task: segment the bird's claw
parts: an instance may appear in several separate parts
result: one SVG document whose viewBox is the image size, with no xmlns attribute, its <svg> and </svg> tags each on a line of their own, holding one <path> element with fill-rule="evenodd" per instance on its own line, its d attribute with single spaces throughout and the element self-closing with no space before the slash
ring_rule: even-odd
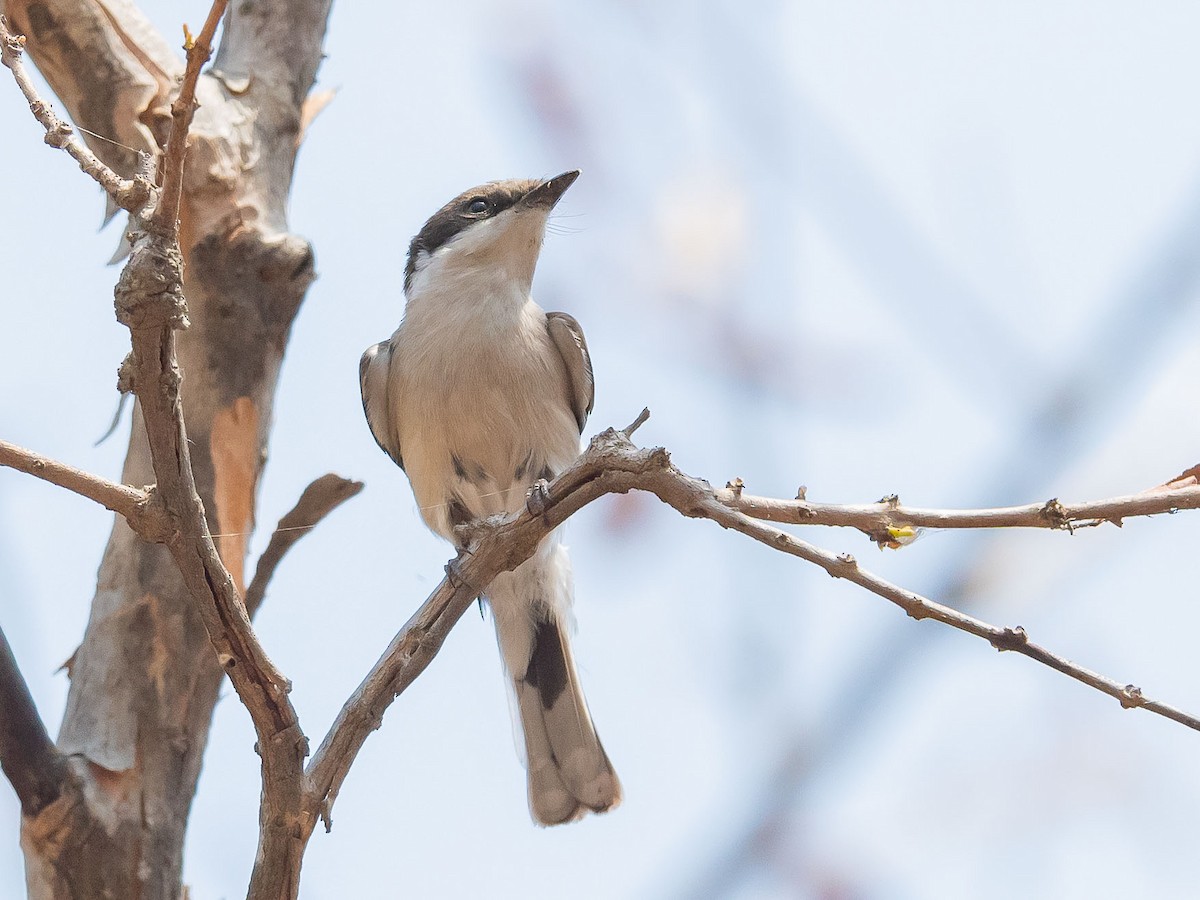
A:
<svg viewBox="0 0 1200 900">
<path fill-rule="evenodd" d="M 550 502 L 549 482 L 543 478 L 536 481 L 532 484 L 527 495 L 526 502 L 527 508 L 532 515 L 539 516 L 544 514 Z"/>
<path fill-rule="evenodd" d="M 459 555 L 447 563 L 444 568 L 445 574 L 448 581 L 456 588 L 460 588 L 464 587 L 474 590 L 474 586 L 466 579 L 462 573 L 461 559 L 465 555 L 467 551 L 460 551 Z"/>
</svg>

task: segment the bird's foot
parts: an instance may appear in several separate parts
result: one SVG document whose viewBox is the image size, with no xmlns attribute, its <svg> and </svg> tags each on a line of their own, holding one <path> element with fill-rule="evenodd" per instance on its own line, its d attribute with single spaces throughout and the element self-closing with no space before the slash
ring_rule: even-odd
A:
<svg viewBox="0 0 1200 900">
<path fill-rule="evenodd" d="M 545 478 L 540 478 L 532 484 L 526 498 L 526 507 L 533 516 L 540 516 L 544 514 L 550 502 L 549 482 Z"/>
</svg>

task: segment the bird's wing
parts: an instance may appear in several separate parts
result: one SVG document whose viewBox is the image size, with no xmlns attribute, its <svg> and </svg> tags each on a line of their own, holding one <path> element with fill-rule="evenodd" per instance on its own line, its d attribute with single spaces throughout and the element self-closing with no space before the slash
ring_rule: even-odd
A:
<svg viewBox="0 0 1200 900">
<path fill-rule="evenodd" d="M 581 434 L 594 402 L 594 380 L 591 360 L 581 327 L 575 318 L 563 312 L 549 312 L 547 316 L 547 326 L 552 340 L 564 362 L 569 380 L 569 399 Z"/>
<path fill-rule="evenodd" d="M 371 431 L 377 443 L 398 466 L 403 467 L 398 438 L 399 430 L 392 421 L 392 405 L 389 401 L 389 372 L 392 359 L 392 348 L 390 340 L 375 344 L 366 350 L 360 360 L 360 385 L 364 412 Z"/>
</svg>

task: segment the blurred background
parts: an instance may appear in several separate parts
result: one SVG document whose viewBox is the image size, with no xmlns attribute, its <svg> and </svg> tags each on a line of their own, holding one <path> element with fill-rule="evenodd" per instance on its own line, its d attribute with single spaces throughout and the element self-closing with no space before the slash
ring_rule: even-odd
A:
<svg viewBox="0 0 1200 900">
<path fill-rule="evenodd" d="M 599 387 L 588 434 L 653 410 L 637 439 L 667 446 L 681 469 L 719 484 L 740 475 L 755 494 L 867 503 L 893 491 L 911 505 L 960 507 L 1120 495 L 1158 484 L 1200 460 L 1200 116 L 1195 115 L 1200 7 L 1190 2 L 880 2 L 477 2 L 335 5 L 318 86 L 339 90 L 300 152 L 291 227 L 314 242 L 320 275 L 298 319 L 284 368 L 253 556 L 310 479 L 330 470 L 367 481 L 367 489 L 308 535 L 278 571 L 257 624 L 314 742 L 399 626 L 439 580 L 450 551 L 421 527 L 406 480 L 372 442 L 359 408 L 357 357 L 398 325 L 406 242 L 447 198 L 483 180 L 584 169 L 553 220 L 534 288 L 541 305 L 572 312 L 586 327 Z M 301 897 L 878 898 L 1193 896 L 1200 873 L 1200 734 L 1113 701 L 1034 663 L 928 621 L 914 623 L 884 601 L 778 553 L 637 496 L 604 498 L 568 523 L 578 594 L 577 654 L 593 715 L 627 792 L 618 812 L 548 831 L 530 824 L 491 625 L 469 612 L 425 675 L 391 709 L 345 782 L 330 835 L 315 834 L 305 864 Z M 805 530 L 804 536 L 914 590 L 1001 625 L 1023 625 L 1036 641 L 1189 712 L 1200 712 L 1198 517 L 1189 513 L 1075 533 L 933 533 L 900 552 L 878 552 L 857 532 Z M 0 158 L 6 209 L 0 224 L 0 436 L 115 479 L 129 428 L 93 449 L 116 409 L 115 372 L 129 341 L 111 312 L 118 225 L 97 233 L 103 198 L 64 155 L 48 149 L 6 72 L 0 80 Z M 22 475 L 0 471 L 0 618 L 53 732 L 62 715 L 68 682 L 59 667 L 80 640 L 111 516 L 91 503 Z M 259 787 L 249 719 L 228 689 L 218 708 L 190 828 L 185 876 L 194 900 L 243 897 L 253 857 Z M 17 802 L 0 787 L 0 897 L 21 894 Z M 173 42 L 207 5 L 143 0 L 142 7 Z"/>
</svg>

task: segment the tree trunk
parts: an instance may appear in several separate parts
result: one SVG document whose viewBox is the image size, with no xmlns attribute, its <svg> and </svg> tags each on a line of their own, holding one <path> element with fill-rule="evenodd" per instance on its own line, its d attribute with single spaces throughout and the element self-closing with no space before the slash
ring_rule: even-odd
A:
<svg viewBox="0 0 1200 900">
<path fill-rule="evenodd" d="M 185 177 L 180 230 L 190 328 L 178 335 L 183 401 L 196 484 L 224 562 L 242 589 L 245 553 L 255 518 L 256 488 L 265 462 L 276 383 L 294 317 L 315 272 L 308 242 L 287 232 L 286 202 L 302 127 L 303 109 L 319 60 L 330 1 L 249 0 L 231 7 L 214 68 L 201 79 Z M 166 547 L 144 543 L 118 517 L 102 562 L 87 631 L 70 667 L 71 685 L 58 748 L 71 756 L 61 796 L 21 823 L 29 894 L 36 898 L 132 898 L 174 900 L 180 896 L 183 838 L 222 673 L 205 630 Z M 109 9 L 73 0 L 9 0 L 1 5 L 14 30 L 27 36 L 26 50 L 79 124 L 128 145 L 149 148 L 166 134 L 167 107 L 182 64 L 137 12 L 124 4 Z M 123 480 L 134 486 L 155 481 L 140 413 L 136 407 Z M 93 151 L 125 176 L 132 175 L 133 154 L 97 140 Z"/>
</svg>

